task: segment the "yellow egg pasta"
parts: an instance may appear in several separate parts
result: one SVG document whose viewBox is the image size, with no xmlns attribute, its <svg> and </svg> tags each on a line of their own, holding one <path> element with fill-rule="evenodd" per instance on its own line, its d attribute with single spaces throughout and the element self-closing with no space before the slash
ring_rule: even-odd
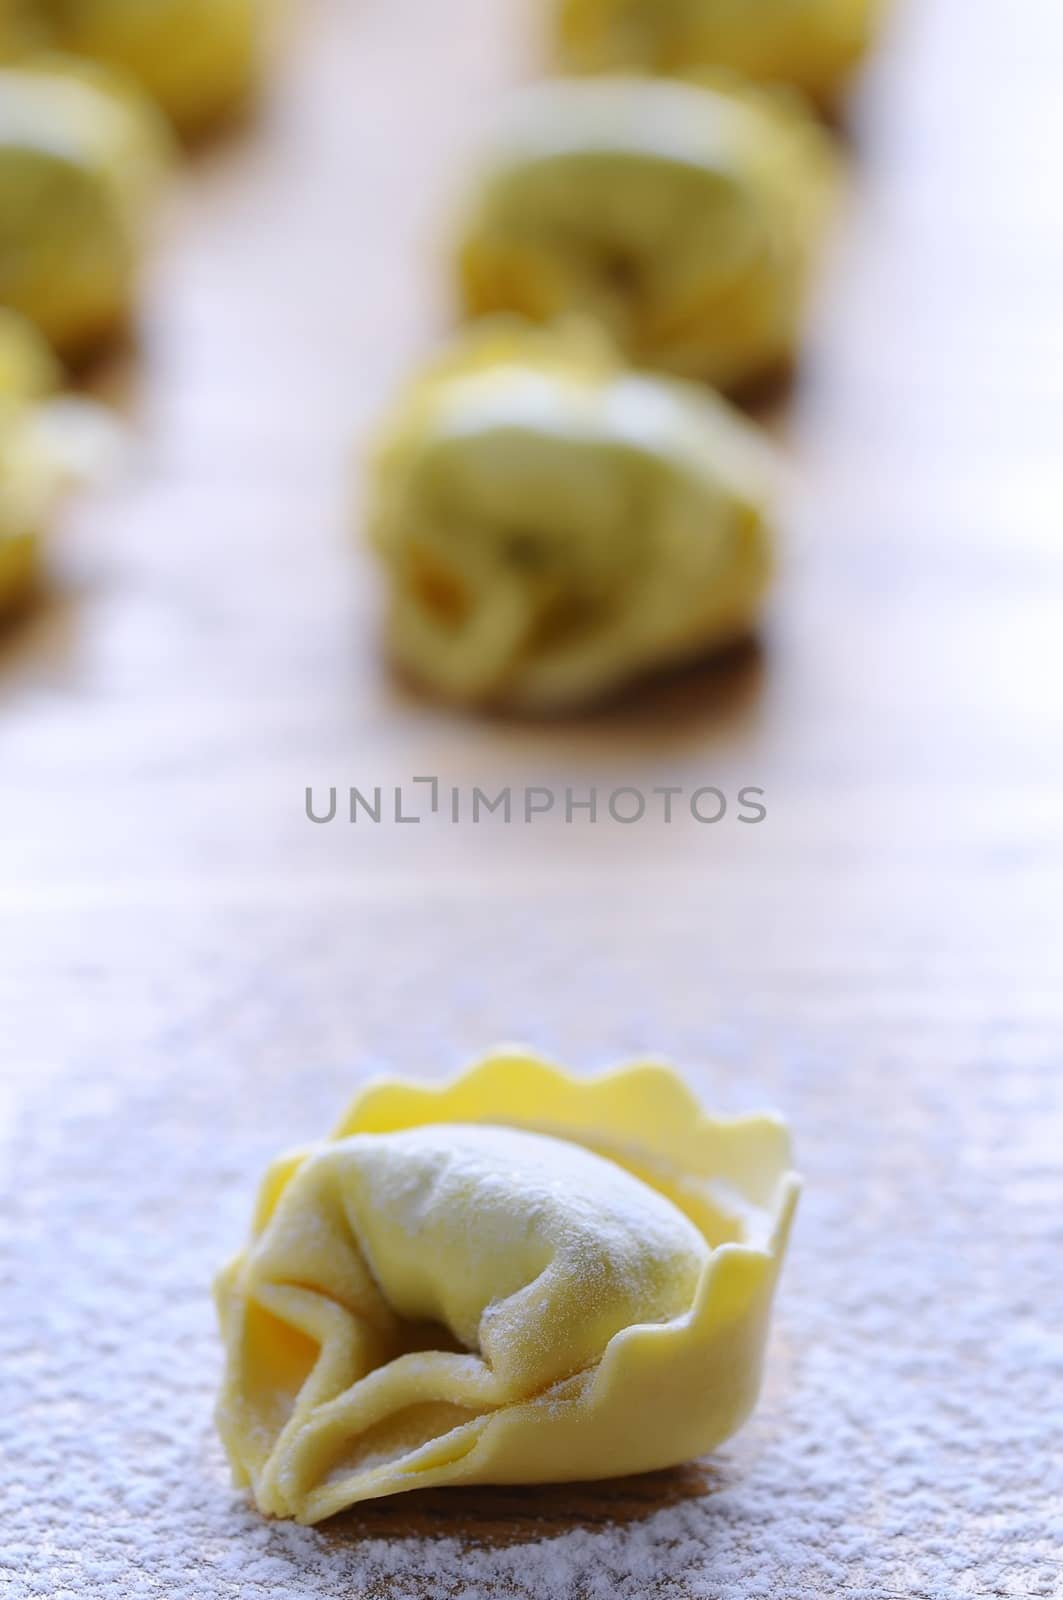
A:
<svg viewBox="0 0 1063 1600">
<path fill-rule="evenodd" d="M 102 475 L 120 452 L 117 427 L 97 405 L 60 394 L 61 372 L 52 352 L 37 329 L 16 314 L 0 307 L 0 620 L 23 607 L 38 586 L 42 540 L 65 493 L 73 484 Z"/>
<path fill-rule="evenodd" d="M 386 424 L 373 466 L 369 513 L 371 539 L 384 564 L 389 586 L 388 642 L 394 660 L 420 684 L 441 696 L 472 704 L 509 706 L 536 712 L 566 711 L 614 694 L 641 675 L 732 645 L 752 628 L 771 570 L 770 503 L 772 464 L 758 433 L 720 398 L 694 386 L 628 371 L 590 329 L 554 333 L 507 322 L 478 327 L 449 356 L 415 380 Z"/>
<path fill-rule="evenodd" d="M 49 56 L 37 64 L 0 69 L 0 303 L 33 321 L 61 354 L 76 356 L 121 327 L 130 313 L 149 205 L 168 163 L 169 145 L 165 127 L 149 103 L 125 91 L 96 69 L 71 65 Z"/>
<path fill-rule="evenodd" d="M 557 15 L 558 53 L 564 66 L 590 72 L 633 70 L 680 75 L 706 67 L 724 68 L 754 79 L 794 85 L 825 105 L 834 101 L 869 45 L 883 0 L 559 0 Z"/>
<path fill-rule="evenodd" d="M 253 92 L 259 75 L 259 61 L 268 0 L 34 0 L 55 47 L 88 57 L 125 73 L 152 96 L 181 131 L 194 133 L 239 108 Z"/>
<path fill-rule="evenodd" d="M 508 311 L 545 324 L 575 312 L 599 321 L 631 362 L 733 389 L 785 366 L 795 349 L 811 270 L 828 218 L 836 168 L 829 138 L 795 102 L 765 91 L 629 77 L 559 80 L 535 86 L 514 97 L 475 175 L 459 226 L 458 274 L 464 312 L 473 317 Z"/>
<path fill-rule="evenodd" d="M 646 1063 L 584 1081 L 522 1053 L 501 1051 L 442 1087 L 384 1080 L 361 1093 L 331 1140 L 279 1159 L 264 1181 L 249 1242 L 218 1280 L 217 1301 L 228 1357 L 216 1418 L 239 1486 L 249 1486 L 262 1512 L 313 1524 L 357 1502 L 427 1486 L 556 1481 L 614 1476 L 670 1466 L 712 1449 L 741 1425 L 755 1403 L 772 1300 L 798 1194 L 785 1128 L 773 1118 L 712 1119 L 668 1067 Z"/>
<path fill-rule="evenodd" d="M 55 462 L 40 435 L 38 407 L 58 384 L 59 372 L 49 349 L 34 329 L 15 315 L 0 308 L 0 620 L 24 604 L 37 583 L 39 539 L 53 507 L 59 479 Z"/>
<path fill-rule="evenodd" d="M 28 0 L 0 0 L 0 63 L 15 59 L 35 43 L 35 32 Z"/>
<path fill-rule="evenodd" d="M 0 306 L 0 403 L 21 403 L 42 398 L 58 389 L 61 379 L 61 371 L 54 354 L 37 329 L 19 315 Z"/>
</svg>

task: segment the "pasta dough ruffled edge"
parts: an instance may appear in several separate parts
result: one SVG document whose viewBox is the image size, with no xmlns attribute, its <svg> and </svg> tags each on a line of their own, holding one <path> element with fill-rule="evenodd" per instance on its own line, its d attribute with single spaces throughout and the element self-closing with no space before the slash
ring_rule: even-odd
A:
<svg viewBox="0 0 1063 1600">
<path fill-rule="evenodd" d="M 661 1062 L 639 1062 L 584 1079 L 516 1048 L 494 1052 L 449 1081 L 436 1084 L 402 1079 L 373 1080 L 355 1098 L 331 1137 L 392 1132 L 429 1123 L 476 1122 L 528 1128 L 584 1144 L 644 1177 L 689 1215 L 700 1179 L 732 1190 L 741 1238 L 717 1244 L 710 1255 L 689 1314 L 666 1324 L 635 1324 L 612 1337 L 596 1366 L 521 1404 L 480 1416 L 392 1461 L 304 1491 L 275 1466 L 253 1487 L 261 1509 L 313 1524 L 362 1501 L 425 1487 L 601 1479 L 669 1467 L 711 1451 L 742 1426 L 756 1403 L 773 1298 L 800 1192 L 785 1125 L 775 1116 L 712 1117 L 674 1070 Z M 252 1226 L 252 1241 L 266 1228 L 283 1191 L 309 1151 L 300 1149 L 276 1160 L 262 1183 Z M 216 1418 L 239 1488 L 251 1484 L 231 1419 L 235 1414 L 235 1351 L 230 1340 L 228 1366 Z M 243 1254 L 219 1275 L 216 1298 L 223 1334 L 235 1324 Z M 630 1426 L 640 1415 L 653 1420 L 650 1429 Z M 319 1361 L 328 1358 L 326 1332 Z M 297 1302 L 306 1289 L 292 1288 Z"/>
</svg>

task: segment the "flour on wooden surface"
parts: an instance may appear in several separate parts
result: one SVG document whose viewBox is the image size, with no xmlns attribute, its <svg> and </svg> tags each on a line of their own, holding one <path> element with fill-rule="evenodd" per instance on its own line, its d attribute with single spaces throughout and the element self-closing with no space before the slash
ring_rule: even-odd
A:
<svg viewBox="0 0 1063 1600">
<path fill-rule="evenodd" d="M 262 1521 L 231 1488 L 210 1419 L 221 1356 L 208 1289 L 217 1262 L 242 1239 L 255 1178 L 279 1146 L 315 1136 L 353 1092 L 356 1070 L 433 1061 L 449 1071 L 528 1017 L 527 996 L 566 993 L 551 977 L 553 905 L 454 924 L 450 910 L 425 902 L 415 938 L 401 913 L 381 910 L 371 929 L 340 913 L 303 914 L 299 935 L 258 915 L 171 929 L 159 952 L 140 950 L 134 1014 L 127 969 L 97 969 L 93 1016 L 125 1015 L 125 1043 L 91 1049 L 77 1014 L 43 1021 L 47 1039 L 68 1038 L 68 1053 L 31 1072 L 12 1057 L 11 1201 L 0 1223 L 0 1421 L 1 1591 L 12 1600 L 138 1600 L 494 1600 L 801 1600 L 802 1595 L 1063 1596 L 1063 1370 L 1058 1039 L 934 1017 L 934 993 L 957 993 L 958 973 L 930 954 L 874 972 L 876 1027 L 864 1028 L 871 990 L 827 1003 L 791 982 L 785 1031 L 750 1022 L 748 971 L 706 999 L 703 948 L 682 934 L 666 940 L 670 983 L 666 1013 L 652 1017 L 633 1007 L 643 958 L 639 939 L 609 935 L 583 958 L 579 1012 L 556 1001 L 548 1019 L 524 1029 L 532 1046 L 591 1069 L 655 1048 L 690 1066 L 697 1089 L 724 1111 L 775 1104 L 793 1117 L 807 1188 L 770 1347 L 765 1398 L 750 1427 L 710 1462 L 628 1484 L 446 1493 L 371 1504 L 318 1530 Z M 172 963 L 198 998 L 179 1034 L 173 1029 Z M 1036 1015 L 1037 977 L 1010 974 L 1009 1003 Z M 770 946 L 758 953 L 763 993 L 782 991 Z M 253 982 L 247 950 L 268 952 L 277 981 Z M 381 944 L 405 950 L 401 973 L 370 959 Z M 373 967 L 374 981 L 352 990 L 349 973 Z"/>
</svg>

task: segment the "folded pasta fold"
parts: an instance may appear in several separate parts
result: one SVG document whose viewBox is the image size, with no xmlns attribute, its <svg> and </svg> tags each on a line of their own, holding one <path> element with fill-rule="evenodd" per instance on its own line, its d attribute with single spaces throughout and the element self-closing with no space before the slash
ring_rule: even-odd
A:
<svg viewBox="0 0 1063 1600">
<path fill-rule="evenodd" d="M 728 69 L 756 79 L 796 85 L 821 102 L 832 102 L 867 49 L 882 6 L 882 0 L 559 0 L 557 14 L 558 49 L 563 64 L 579 71 L 639 70 L 679 74 L 707 66 Z"/>
<path fill-rule="evenodd" d="M 169 145 L 165 127 L 150 103 L 126 91 L 98 69 L 49 57 L 0 70 L 0 303 L 33 321 L 61 354 L 78 355 L 121 327 L 129 315 L 152 197 L 168 163 Z"/>
<path fill-rule="evenodd" d="M 836 162 L 829 138 L 796 101 L 767 91 L 634 76 L 556 80 L 515 95 L 474 176 L 458 230 L 458 277 L 465 311 L 472 317 L 508 311 L 542 323 L 577 313 L 598 320 L 632 363 L 704 380 L 726 389 L 747 385 L 784 365 L 794 353 L 809 281 L 835 189 Z"/>
<path fill-rule="evenodd" d="M 279 1160 L 263 1185 L 250 1243 L 218 1279 L 217 1300 L 228 1356 L 217 1421 L 239 1485 L 249 1485 L 261 1511 L 313 1523 L 359 1501 L 430 1485 L 533 1482 L 611 1476 L 672 1465 L 714 1447 L 743 1421 L 755 1400 L 769 1311 L 797 1195 L 785 1130 L 771 1118 L 709 1119 L 670 1069 L 645 1064 L 583 1082 L 532 1058 L 510 1052 L 489 1058 L 448 1086 L 378 1083 L 359 1097 L 333 1139 Z"/>
<path fill-rule="evenodd" d="M 591 330 L 559 334 L 514 323 L 476 328 L 458 349 L 414 381 L 384 428 L 370 484 L 369 532 L 390 581 L 389 645 L 395 660 L 422 685 L 452 700 L 561 712 L 613 694 L 637 676 L 733 644 L 752 628 L 770 572 L 772 465 L 758 433 L 718 397 L 689 385 L 630 372 Z"/>
</svg>

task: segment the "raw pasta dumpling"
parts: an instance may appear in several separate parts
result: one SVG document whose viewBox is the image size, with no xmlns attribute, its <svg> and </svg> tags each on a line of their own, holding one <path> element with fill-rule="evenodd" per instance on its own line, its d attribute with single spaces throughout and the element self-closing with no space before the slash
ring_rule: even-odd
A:
<svg viewBox="0 0 1063 1600">
<path fill-rule="evenodd" d="M 23 607 L 38 585 L 41 541 L 65 492 L 73 483 L 99 475 L 117 457 L 119 432 L 97 406 L 59 394 L 61 374 L 51 350 L 35 328 L 15 314 L 0 308 L 0 620 Z"/>
<path fill-rule="evenodd" d="M 756 79 L 796 85 L 821 102 L 832 102 L 867 49 L 883 0 L 559 0 L 557 31 L 562 62 L 579 71 L 639 70 L 681 74 L 707 66 L 730 69 Z"/>
<path fill-rule="evenodd" d="M 795 347 L 811 269 L 828 214 L 836 164 L 828 137 L 797 104 L 765 91 L 629 77 L 558 80 L 516 95 L 471 186 L 459 230 L 458 270 L 464 309 L 471 316 L 510 311 L 542 323 L 576 312 L 599 320 L 631 362 L 735 389 L 786 365 Z"/>
<path fill-rule="evenodd" d="M 32 0 L 0 0 L 0 63 L 16 58 L 35 42 L 35 30 L 30 5 Z"/>
<path fill-rule="evenodd" d="M 0 306 L 0 401 L 6 404 L 37 400 L 57 390 L 61 380 L 60 367 L 51 349 L 36 328 L 16 313 Z"/>
<path fill-rule="evenodd" d="M 740 1425 L 755 1402 L 769 1313 L 798 1191 L 785 1130 L 774 1118 L 710 1119 L 670 1068 L 644 1064 L 583 1081 L 521 1054 L 498 1054 L 436 1089 L 400 1081 L 373 1084 L 358 1098 L 332 1140 L 280 1159 L 263 1183 L 250 1243 L 218 1279 L 217 1300 L 228 1356 L 217 1421 L 239 1485 L 249 1486 L 261 1511 L 314 1523 L 359 1501 L 431 1485 L 540 1482 L 612 1476 L 666 1467 L 712 1449 Z"/>
<path fill-rule="evenodd" d="M 0 69 L 0 302 L 34 322 L 61 353 L 77 355 L 97 343 L 125 323 L 130 311 L 149 203 L 168 163 L 169 144 L 164 125 L 151 104 L 128 92 L 95 68 L 71 66 L 49 57 L 39 64 Z"/>
<path fill-rule="evenodd" d="M 48 348 L 32 328 L 16 316 L 0 309 L 0 620 L 24 603 L 36 581 L 39 533 L 50 509 L 55 489 L 55 475 L 46 453 L 42 452 L 36 430 L 36 403 L 58 383 L 58 370 Z"/>
<path fill-rule="evenodd" d="M 194 132 L 238 108 L 251 95 L 257 80 L 267 0 L 35 0 L 56 47 L 96 59 L 135 78 L 182 131 Z"/>
<path fill-rule="evenodd" d="M 423 686 L 455 700 L 545 712 L 570 710 L 616 692 L 638 676 L 733 644 L 750 632 L 771 571 L 770 460 L 758 433 L 717 396 L 691 385 L 630 372 L 590 329 L 558 333 L 508 324 L 479 328 L 451 355 L 414 382 L 383 432 L 370 492 L 370 532 L 390 585 L 389 645 L 395 660 Z"/>
</svg>

